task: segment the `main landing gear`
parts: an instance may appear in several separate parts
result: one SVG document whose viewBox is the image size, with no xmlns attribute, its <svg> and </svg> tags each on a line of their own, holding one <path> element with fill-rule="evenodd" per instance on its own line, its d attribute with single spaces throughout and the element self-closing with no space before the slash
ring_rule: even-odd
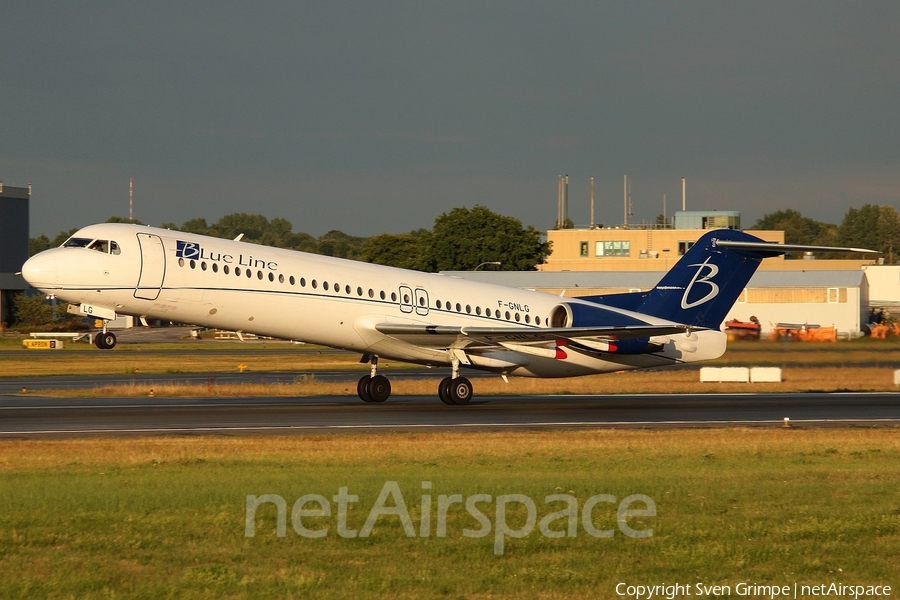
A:
<svg viewBox="0 0 900 600">
<path fill-rule="evenodd" d="M 446 377 L 440 383 L 438 389 L 438 395 L 443 402 L 448 405 L 463 405 L 468 404 L 473 395 L 473 387 L 470 381 L 464 377 Z"/>
<path fill-rule="evenodd" d="M 385 401 L 389 398 L 391 391 L 391 386 L 390 382 L 386 377 L 377 374 L 377 367 L 378 357 L 371 357 L 371 373 L 361 378 L 358 383 L 357 388 L 358 395 L 364 402 L 376 402 L 380 403 Z"/>
<path fill-rule="evenodd" d="M 442 402 L 448 405 L 463 405 L 468 404 L 473 395 L 473 387 L 470 381 L 466 378 L 459 375 L 459 359 L 453 358 L 451 362 L 451 376 L 443 379 L 438 386 L 438 394 Z"/>
<path fill-rule="evenodd" d="M 452 363 L 452 375 L 443 379 L 438 386 L 438 395 L 443 403 L 449 405 L 467 405 L 473 396 L 473 386 L 468 379 L 459 375 L 459 362 L 455 360 Z M 377 403 L 385 402 L 391 394 L 391 383 L 386 377 L 377 374 L 377 367 L 378 357 L 372 356 L 371 361 L 371 372 L 360 379 L 357 386 L 357 394 L 364 402 Z"/>
<path fill-rule="evenodd" d="M 116 336 L 107 330 L 106 322 L 104 319 L 102 331 L 94 336 L 94 343 L 100 350 L 106 350 L 114 348 L 117 342 Z"/>
</svg>

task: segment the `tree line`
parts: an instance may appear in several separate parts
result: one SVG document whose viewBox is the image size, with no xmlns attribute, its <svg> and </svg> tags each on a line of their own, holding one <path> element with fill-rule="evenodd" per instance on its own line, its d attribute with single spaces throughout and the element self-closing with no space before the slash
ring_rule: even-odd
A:
<svg viewBox="0 0 900 600">
<path fill-rule="evenodd" d="M 542 239 L 542 233 L 531 226 L 524 227 L 519 219 L 496 213 L 483 206 L 477 205 L 472 208 L 455 208 L 437 217 L 432 229 L 419 229 L 400 234 L 384 233 L 369 237 L 356 237 L 334 229 L 317 238 L 307 233 L 295 232 L 291 222 L 283 218 L 267 219 L 264 215 L 241 213 L 228 214 L 210 225 L 205 218 L 190 219 L 179 226 L 174 223 L 163 223 L 160 227 L 228 239 L 244 234 L 242 240 L 264 245 L 429 272 L 456 270 L 471 270 L 483 263 L 494 263 L 488 267 L 501 270 L 524 271 L 534 270 L 550 253 L 550 244 Z M 30 239 L 30 254 L 62 245 L 77 229 L 60 232 L 53 240 L 44 235 Z M 113 216 L 107 222 L 143 223 Z"/>
<path fill-rule="evenodd" d="M 900 215 L 894 207 L 887 205 L 866 204 L 859 208 L 850 208 L 839 225 L 815 221 L 790 208 L 766 214 L 749 229 L 764 230 L 784 230 L 786 244 L 793 244 L 833 246 L 848 246 L 876 250 L 882 253 L 887 264 L 894 264 L 900 248 Z M 825 258 L 842 258 L 839 256 L 825 256 Z"/>
</svg>

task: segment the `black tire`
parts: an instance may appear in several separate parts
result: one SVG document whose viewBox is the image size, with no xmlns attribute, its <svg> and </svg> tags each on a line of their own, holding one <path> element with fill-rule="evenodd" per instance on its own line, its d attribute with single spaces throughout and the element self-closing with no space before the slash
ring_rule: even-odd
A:
<svg viewBox="0 0 900 600">
<path fill-rule="evenodd" d="M 110 332 L 102 333 L 103 332 L 96 334 L 94 342 L 96 346 L 101 350 L 105 350 L 113 348 L 116 344 L 116 336 Z"/>
<path fill-rule="evenodd" d="M 108 332 L 102 335 L 104 341 L 105 349 L 111 349 L 115 347 L 117 342 L 116 336 L 112 332 Z"/>
<path fill-rule="evenodd" d="M 368 389 L 368 384 L 371 379 L 371 375 L 364 375 L 359 381 L 357 387 L 357 392 L 359 397 L 365 402 L 373 403 L 373 400 L 369 394 Z"/>
<path fill-rule="evenodd" d="M 448 405 L 455 405 L 455 404 L 450 394 L 450 386 L 453 380 L 449 377 L 445 377 L 439 384 L 438 389 L 438 395 L 442 402 Z"/>
<path fill-rule="evenodd" d="M 367 386 L 367 391 L 373 402 L 385 402 L 389 397 L 391 393 L 391 385 L 389 381 L 385 376 L 378 375 L 372 377 Z"/>
<path fill-rule="evenodd" d="M 470 381 L 464 377 L 459 377 L 455 379 L 452 379 L 449 387 L 450 397 L 455 405 L 467 405 L 473 396 L 473 387 Z"/>
</svg>

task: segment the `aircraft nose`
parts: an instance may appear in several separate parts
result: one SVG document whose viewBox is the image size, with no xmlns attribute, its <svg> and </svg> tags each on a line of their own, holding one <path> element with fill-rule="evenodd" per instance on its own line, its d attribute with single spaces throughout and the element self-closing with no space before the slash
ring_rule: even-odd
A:
<svg viewBox="0 0 900 600">
<path fill-rule="evenodd" d="M 54 257 L 42 256 L 43 252 L 34 256 L 27 260 L 22 268 L 22 276 L 29 284 L 38 289 L 42 289 L 42 287 L 55 286 L 58 282 L 58 270 L 57 259 Z"/>
</svg>

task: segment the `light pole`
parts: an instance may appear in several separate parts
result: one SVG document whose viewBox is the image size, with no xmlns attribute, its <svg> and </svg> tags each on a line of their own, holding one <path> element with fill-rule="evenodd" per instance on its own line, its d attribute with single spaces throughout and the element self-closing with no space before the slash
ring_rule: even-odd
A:
<svg viewBox="0 0 900 600">
<path fill-rule="evenodd" d="M 476 266 L 472 271 L 476 271 L 480 268 L 485 265 L 494 265 L 498 266 L 502 264 L 500 261 L 489 261 L 487 262 L 483 262 Z"/>
</svg>

